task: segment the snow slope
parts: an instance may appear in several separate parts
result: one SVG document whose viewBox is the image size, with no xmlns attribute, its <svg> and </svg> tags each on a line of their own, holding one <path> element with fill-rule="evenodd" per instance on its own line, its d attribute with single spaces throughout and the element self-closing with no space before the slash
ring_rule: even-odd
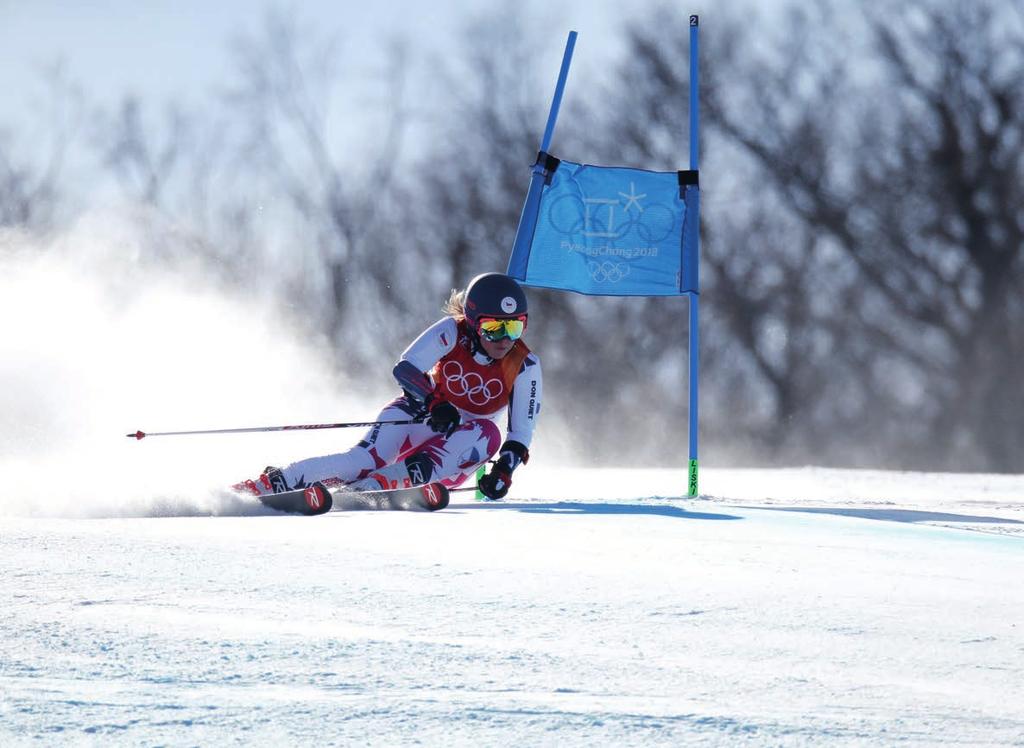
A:
<svg viewBox="0 0 1024 748">
<path fill-rule="evenodd" d="M 512 498 L 500 504 L 476 504 L 461 494 L 440 514 L 338 513 L 312 518 L 282 516 L 201 487 L 233 482 L 264 466 L 348 447 L 357 435 L 338 431 L 133 442 L 127 432 L 370 419 L 394 392 L 386 371 L 372 382 L 341 376 L 332 357 L 346 342 L 319 340 L 254 288 L 239 298 L 218 287 L 205 268 L 151 256 L 146 231 L 115 212 L 86 216 L 51 245 L 0 231 L 0 317 L 9 321 L 0 342 L 0 746 L 43 745 L 612 745 L 1024 745 L 1024 476 L 906 474 L 823 470 L 704 470 L 699 500 L 679 499 L 687 480 L 681 470 L 555 470 L 570 459 L 552 410 L 540 426 L 532 463 L 517 473 Z M 408 340 L 389 340 L 397 356 Z"/>
<path fill-rule="evenodd" d="M 823 470 L 704 470 L 701 500 L 674 499 L 686 482 L 681 470 L 556 471 L 530 465 L 519 474 L 513 497 L 500 504 L 479 504 L 458 493 L 451 508 L 436 514 L 360 512 L 309 518 L 277 515 L 235 502 L 174 503 L 169 513 L 222 516 L 132 516 L 168 511 L 149 496 L 93 519 L 21 516 L 10 499 L 0 523 L 0 744 L 244 745 L 737 745 L 1024 745 L 1024 477 L 916 474 Z"/>
</svg>

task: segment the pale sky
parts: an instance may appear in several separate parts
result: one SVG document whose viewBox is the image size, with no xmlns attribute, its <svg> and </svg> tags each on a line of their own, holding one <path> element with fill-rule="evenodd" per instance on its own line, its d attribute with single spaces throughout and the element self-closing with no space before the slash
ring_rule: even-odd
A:
<svg viewBox="0 0 1024 748">
<path fill-rule="evenodd" d="M 0 0 L 0 122 L 18 118 L 40 89 L 39 68 L 63 59 L 73 80 L 80 82 L 92 99 L 109 102 L 128 92 L 147 94 L 156 100 L 174 98 L 198 104 L 215 86 L 230 79 L 233 72 L 229 47 L 232 38 L 259 30 L 268 7 L 284 8 L 320 31 L 339 33 L 346 44 L 346 56 L 372 58 L 374 48 L 391 33 L 401 33 L 422 51 L 443 51 L 467 18 L 496 11 L 501 0 L 393 0 L 375 3 L 340 0 L 309 0 L 276 4 L 237 0 L 198 1 L 194 0 Z M 580 31 L 579 51 L 589 47 L 587 54 L 579 54 L 574 65 L 594 65 L 617 40 L 615 29 L 641 10 L 656 3 L 651 0 L 628 3 L 605 0 L 518 0 L 517 7 L 522 19 L 522 32 L 551 36 L 551 55 L 556 64 L 569 29 Z"/>
<path fill-rule="evenodd" d="M 23 77 L 31 77 L 36 67 L 60 57 L 68 62 L 74 75 L 100 95 L 133 90 L 175 95 L 201 93 L 209 84 L 230 74 L 229 41 L 259 28 L 269 4 L 239 0 L 208 2 L 161 0 L 39 0 L 34 2 L 9 0 L 0 4 L 0 84 L 7 93 L 4 109 L 12 104 L 10 93 L 24 87 Z M 412 28 L 430 22 L 423 4 L 404 0 L 370 8 L 370 4 L 308 0 L 280 5 L 323 31 L 339 32 L 351 41 L 373 36 L 389 28 Z"/>
<path fill-rule="evenodd" d="M 657 7 L 676 7 L 677 0 L 379 0 L 375 3 L 362 0 L 213 0 L 0 0 L 0 142 L 13 150 L 13 160 L 49 157 L 57 119 L 51 113 L 42 71 L 61 61 L 67 79 L 82 89 L 88 109 L 76 116 L 90 124 L 97 109 L 110 113 L 125 95 L 136 95 L 143 101 L 146 122 L 160 126 L 166 103 L 174 102 L 190 113 L 206 114 L 221 100 L 224 89 L 239 80 L 231 42 L 261 34 L 271 9 L 289 14 L 321 40 L 337 35 L 341 43 L 337 87 L 331 91 L 330 112 L 331 141 L 339 147 L 373 149 L 389 108 L 375 85 L 386 68 L 390 42 L 396 35 L 408 41 L 411 62 L 402 103 L 414 111 L 402 147 L 402 157 L 414 156 L 430 131 L 425 122 L 438 115 L 436 57 L 463 48 L 465 27 L 474 19 L 514 9 L 509 33 L 527 37 L 540 54 L 537 67 L 544 100 L 552 94 L 568 31 L 579 32 L 566 101 L 588 94 L 573 82 L 597 77 L 616 63 L 623 48 L 623 28 Z M 63 161 L 64 177 L 95 192 L 103 186 L 92 182 L 94 165 L 79 149 Z M 704 25 L 719 6 L 711 0 L 691 0 L 678 6 L 681 17 L 700 12 Z M 80 127 L 73 137 L 92 138 L 96 133 Z M 545 123 L 537 121 L 538 140 Z"/>
</svg>

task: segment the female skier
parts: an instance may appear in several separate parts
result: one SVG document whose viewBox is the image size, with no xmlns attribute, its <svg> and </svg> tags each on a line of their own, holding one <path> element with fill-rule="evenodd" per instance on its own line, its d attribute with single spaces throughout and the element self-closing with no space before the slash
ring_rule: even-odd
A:
<svg viewBox="0 0 1024 748">
<path fill-rule="evenodd" d="M 260 496 L 304 487 L 316 481 L 357 491 L 404 488 L 438 481 L 451 488 L 462 483 L 495 454 L 499 455 L 491 470 L 479 480 L 479 490 L 492 501 L 506 497 L 514 470 L 528 460 L 532 435 L 540 407 L 542 378 L 539 360 L 520 339 L 527 325 L 527 298 L 516 280 L 499 273 L 486 273 L 473 279 L 463 293 L 453 292 L 446 306 L 447 316 L 429 327 L 405 350 L 392 372 L 404 393 L 379 412 L 378 421 L 415 421 L 400 425 L 377 424 L 357 444 L 345 452 L 302 460 L 282 468 L 267 467 L 257 480 L 246 480 L 234 489 Z M 503 443 L 495 420 L 508 408 L 506 439 Z"/>
</svg>

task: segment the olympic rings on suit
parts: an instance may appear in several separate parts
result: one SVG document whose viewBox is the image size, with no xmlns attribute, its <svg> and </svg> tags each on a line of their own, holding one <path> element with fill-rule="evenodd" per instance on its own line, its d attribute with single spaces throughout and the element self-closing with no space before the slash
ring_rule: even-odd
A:
<svg viewBox="0 0 1024 748">
<path fill-rule="evenodd" d="M 502 395 L 504 390 L 503 383 L 495 378 L 485 381 L 479 373 L 473 372 L 465 373 L 459 362 L 450 360 L 445 363 L 441 371 L 446 387 L 451 394 L 457 397 L 466 397 L 471 404 L 478 406 L 483 406 Z"/>
</svg>

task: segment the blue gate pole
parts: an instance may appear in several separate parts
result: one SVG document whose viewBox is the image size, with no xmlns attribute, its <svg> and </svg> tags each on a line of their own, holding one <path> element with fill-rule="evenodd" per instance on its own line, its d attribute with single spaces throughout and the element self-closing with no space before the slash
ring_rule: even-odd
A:
<svg viewBox="0 0 1024 748">
<path fill-rule="evenodd" d="M 545 180 L 545 166 L 539 160 L 533 167 L 531 180 L 516 234 L 507 270 L 509 276 L 525 281 L 529 254 L 528 250 L 533 238 L 539 206 Z M 577 35 L 577 31 L 569 31 L 560 71 L 540 147 L 541 152 L 547 153 L 551 142 L 565 87 Z"/>
<path fill-rule="evenodd" d="M 698 497 L 698 401 L 699 367 L 699 285 L 688 294 L 689 302 L 689 427 L 688 496 Z M 699 20 L 698 15 L 690 15 L 690 94 L 689 110 L 690 118 L 690 170 L 698 171 L 699 141 L 699 54 L 698 38 Z M 697 256 L 695 262 L 699 268 L 699 202 L 698 200 L 696 240 L 694 250 Z"/>
<path fill-rule="evenodd" d="M 577 31 L 569 31 L 562 63 L 548 117 L 540 148 L 541 151 L 548 152 L 561 103 L 577 35 Z"/>
</svg>

